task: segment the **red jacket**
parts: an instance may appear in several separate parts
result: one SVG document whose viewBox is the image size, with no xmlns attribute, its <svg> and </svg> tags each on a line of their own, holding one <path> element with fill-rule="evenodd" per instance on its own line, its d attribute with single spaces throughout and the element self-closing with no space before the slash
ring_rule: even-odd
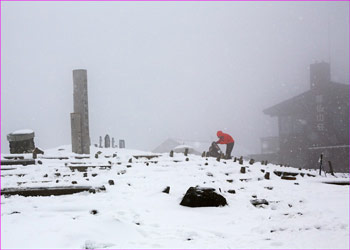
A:
<svg viewBox="0 0 350 250">
<path fill-rule="evenodd" d="M 225 144 L 234 143 L 234 139 L 228 134 L 223 133 L 222 131 L 218 131 L 217 134 L 217 135 L 219 138 L 219 140 L 215 143 L 220 144 Z"/>
</svg>

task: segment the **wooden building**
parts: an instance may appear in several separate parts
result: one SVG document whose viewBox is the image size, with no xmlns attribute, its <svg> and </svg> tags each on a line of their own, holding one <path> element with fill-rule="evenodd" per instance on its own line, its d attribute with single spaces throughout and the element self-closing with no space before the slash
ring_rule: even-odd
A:
<svg viewBox="0 0 350 250">
<path fill-rule="evenodd" d="M 324 168 L 328 170 L 330 160 L 336 172 L 349 172 L 349 85 L 332 82 L 330 78 L 330 64 L 323 62 L 310 65 L 310 90 L 266 109 L 263 112 L 268 115 L 278 118 L 279 136 L 278 134 L 278 146 L 272 146 L 277 149 L 275 153 L 276 157 L 273 161 L 297 167 L 308 168 L 319 168 L 318 159 L 322 152 L 324 159 Z M 269 144 L 264 146 L 269 148 Z M 268 144 L 269 140 L 264 142 Z"/>
</svg>

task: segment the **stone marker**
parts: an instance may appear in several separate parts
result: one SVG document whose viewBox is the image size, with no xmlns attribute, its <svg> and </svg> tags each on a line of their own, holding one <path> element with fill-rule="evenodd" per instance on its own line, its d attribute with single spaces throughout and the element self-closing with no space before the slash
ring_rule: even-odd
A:
<svg viewBox="0 0 350 250">
<path fill-rule="evenodd" d="M 34 131 L 30 130 L 19 130 L 11 133 L 7 135 L 7 140 L 9 141 L 10 151 L 11 154 L 26 153 L 32 153 L 35 147 L 34 140 L 34 135 L 35 137 Z"/>
<path fill-rule="evenodd" d="M 99 136 L 99 148 L 102 148 L 102 136 Z"/>
<path fill-rule="evenodd" d="M 119 148 L 125 148 L 125 140 L 121 139 L 120 141 L 119 139 Z"/>
<path fill-rule="evenodd" d="M 107 133 L 104 139 L 105 143 L 104 144 L 105 148 L 110 148 L 110 137 Z"/>
</svg>

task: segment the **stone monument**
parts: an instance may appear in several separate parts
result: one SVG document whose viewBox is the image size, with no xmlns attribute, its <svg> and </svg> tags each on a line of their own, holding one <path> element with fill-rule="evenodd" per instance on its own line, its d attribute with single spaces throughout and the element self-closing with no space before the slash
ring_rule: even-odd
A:
<svg viewBox="0 0 350 250">
<path fill-rule="evenodd" d="M 74 111 L 71 115 L 71 124 L 72 146 L 72 152 L 80 154 L 90 154 L 90 142 L 89 129 L 88 106 L 88 101 L 87 78 L 87 71 L 83 69 L 73 70 L 73 93 Z"/>
<path fill-rule="evenodd" d="M 105 148 L 110 148 L 110 136 L 107 134 L 104 139 L 105 141 L 105 146 L 104 144 Z"/>
<path fill-rule="evenodd" d="M 10 152 L 11 154 L 22 153 L 32 153 L 35 147 L 34 140 L 34 135 L 35 137 L 34 131 L 26 129 L 27 130 L 19 130 L 11 133 L 7 135 L 7 140 L 9 141 L 10 147 Z"/>
<path fill-rule="evenodd" d="M 119 148 L 125 148 L 125 140 L 121 139 L 119 141 Z"/>
</svg>

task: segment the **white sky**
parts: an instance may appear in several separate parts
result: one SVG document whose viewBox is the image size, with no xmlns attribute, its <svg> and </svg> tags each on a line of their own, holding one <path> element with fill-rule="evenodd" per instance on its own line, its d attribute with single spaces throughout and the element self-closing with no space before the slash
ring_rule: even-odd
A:
<svg viewBox="0 0 350 250">
<path fill-rule="evenodd" d="M 260 153 L 260 137 L 277 135 L 277 122 L 262 113 L 264 109 L 309 89 L 309 64 L 318 61 L 331 61 L 332 80 L 343 83 L 349 83 L 349 2 L 9 2 L 1 2 L 1 152 L 9 152 L 6 134 L 19 129 L 32 129 L 36 132 L 35 144 L 43 149 L 71 143 L 70 114 L 73 110 L 72 69 L 84 68 L 88 70 L 90 132 L 92 144 L 97 143 L 99 136 L 108 133 L 112 137 L 125 139 L 127 148 L 151 150 L 169 137 L 203 141 L 211 142 L 216 139 L 216 130 L 222 130 L 231 134 L 237 142 L 232 154 Z"/>
</svg>

